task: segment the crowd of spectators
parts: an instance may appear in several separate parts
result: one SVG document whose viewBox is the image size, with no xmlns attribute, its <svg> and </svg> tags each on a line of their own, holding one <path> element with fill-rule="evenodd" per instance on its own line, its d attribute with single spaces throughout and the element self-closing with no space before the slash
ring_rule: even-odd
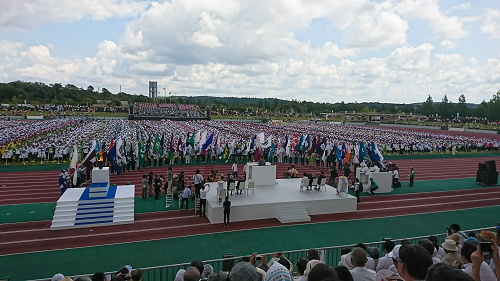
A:
<svg viewBox="0 0 500 281">
<path fill-rule="evenodd" d="M 203 113 L 198 106 L 187 104 L 179 104 L 179 105 L 168 103 L 162 103 L 158 104 L 150 103 L 134 103 L 134 115 L 139 116 L 147 116 L 170 117 L 203 117 Z"/>
<path fill-rule="evenodd" d="M 447 236 L 445 241 L 439 245 L 435 236 L 431 236 L 414 244 L 407 240 L 402 240 L 400 245 L 396 245 L 391 239 L 384 239 L 382 246 L 382 256 L 378 247 L 367 247 L 361 243 L 352 248 L 342 249 L 340 260 L 338 264 L 333 266 L 328 264 L 320 250 L 314 249 L 307 250 L 307 258 L 299 258 L 291 262 L 283 252 L 276 252 L 271 255 L 266 255 L 255 253 L 242 258 L 235 264 L 224 265 L 222 270 L 214 272 L 212 265 L 206 264 L 199 260 L 193 260 L 185 269 L 181 269 L 177 272 L 174 281 L 304 281 L 391 281 L 396 280 L 411 281 L 415 280 L 438 281 L 447 281 L 452 280 L 463 281 L 495 281 L 500 273 L 500 259 L 498 243 L 500 245 L 500 226 L 497 227 L 497 234 L 484 230 L 479 233 L 472 233 L 466 234 L 460 230 L 460 225 L 452 224 L 447 230 Z M 143 279 L 143 272 L 139 269 L 133 270 L 131 266 L 127 265 L 111 276 L 111 281 L 120 281 L 129 280 L 139 281 Z M 74 281 L 101 281 L 106 280 L 106 276 L 101 272 L 97 272 L 91 277 L 78 277 Z M 52 281 L 71 280 L 59 273 L 53 276 Z"/>
</svg>

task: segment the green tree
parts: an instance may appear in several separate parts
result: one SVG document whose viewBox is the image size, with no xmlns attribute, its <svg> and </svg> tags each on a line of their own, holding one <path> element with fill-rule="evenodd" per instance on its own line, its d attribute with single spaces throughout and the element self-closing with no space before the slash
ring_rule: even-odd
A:
<svg viewBox="0 0 500 281">
<path fill-rule="evenodd" d="M 470 112 L 468 109 L 466 105 L 466 100 L 464 94 L 460 95 L 459 100 L 456 106 L 455 107 L 455 112 L 459 114 L 460 117 L 470 116 Z"/>
<path fill-rule="evenodd" d="M 442 100 L 438 107 L 438 113 L 441 117 L 442 118 L 452 118 L 453 116 L 453 104 L 450 102 L 449 101 L 446 95 L 445 95 Z"/>
<path fill-rule="evenodd" d="M 488 104 L 487 102 L 483 100 L 476 108 L 472 109 L 472 113 L 471 111 L 472 116 L 480 118 L 483 118 L 487 116 L 488 112 Z"/>
<path fill-rule="evenodd" d="M 490 101 L 489 104 L 487 118 L 493 121 L 499 121 L 500 119 L 500 89 L 493 97 Z"/>
<path fill-rule="evenodd" d="M 436 113 L 436 108 L 434 105 L 434 103 L 432 97 L 429 95 L 427 99 L 422 105 L 419 110 L 419 112 L 423 115 L 428 116 L 432 115 Z"/>
</svg>

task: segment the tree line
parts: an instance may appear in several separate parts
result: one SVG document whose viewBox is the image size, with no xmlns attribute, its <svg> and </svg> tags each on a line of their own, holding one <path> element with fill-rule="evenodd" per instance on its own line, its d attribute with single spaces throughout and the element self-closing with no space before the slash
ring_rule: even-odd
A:
<svg viewBox="0 0 500 281">
<path fill-rule="evenodd" d="M 221 97 L 205 96 L 180 96 L 172 97 L 172 102 L 179 104 L 196 104 L 202 109 L 208 109 L 214 111 L 231 113 L 235 111 L 240 113 L 259 112 L 275 113 L 281 115 L 306 114 L 317 115 L 334 112 L 351 111 L 369 113 L 384 113 L 388 114 L 407 113 L 420 114 L 426 116 L 438 116 L 445 119 L 451 119 L 457 116 L 463 117 L 467 116 L 472 117 L 487 118 L 492 121 L 500 121 L 500 90 L 488 102 L 483 100 L 479 105 L 467 103 L 463 93 L 456 102 L 450 101 L 446 95 L 442 98 L 441 102 L 434 102 L 430 94 L 424 103 L 412 103 L 408 104 L 400 103 L 358 102 L 345 103 L 344 101 L 334 103 L 291 100 L 285 100 L 274 98 Z M 57 105 L 61 104 L 78 105 L 95 104 L 99 100 L 107 100 L 111 101 L 107 106 L 119 106 L 121 101 L 128 101 L 130 105 L 136 102 L 154 102 L 149 97 L 142 95 L 134 95 L 121 92 L 114 94 L 104 88 L 96 90 L 91 84 L 85 88 L 69 84 L 64 85 L 57 83 L 47 85 L 40 82 L 33 82 L 15 81 L 8 83 L 0 83 L 0 100 L 2 104 L 21 104 L 25 101 L 30 104 L 48 104 Z"/>
</svg>

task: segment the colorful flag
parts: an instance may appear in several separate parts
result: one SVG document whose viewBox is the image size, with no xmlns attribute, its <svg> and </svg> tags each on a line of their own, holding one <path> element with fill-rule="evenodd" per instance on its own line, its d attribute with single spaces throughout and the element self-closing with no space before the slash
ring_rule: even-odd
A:
<svg viewBox="0 0 500 281">
<path fill-rule="evenodd" d="M 214 133 L 212 133 L 206 141 L 204 145 L 202 147 L 203 150 L 205 150 L 212 144 L 214 136 Z"/>
<path fill-rule="evenodd" d="M 110 149 L 108 153 L 108 158 L 112 161 L 110 161 L 115 169 L 118 175 L 119 174 L 121 173 L 120 167 L 118 163 L 117 155 L 116 150 L 116 145 L 113 144 L 113 140 Z"/>
<path fill-rule="evenodd" d="M 226 143 L 225 147 L 222 153 L 221 160 L 221 162 L 226 163 L 229 159 L 230 152 L 229 151 L 228 143 Z"/>
<path fill-rule="evenodd" d="M 160 140 L 158 134 L 156 134 L 155 141 L 154 146 L 153 144 L 153 149 L 161 156 L 163 155 L 162 148 L 161 150 Z"/>
<path fill-rule="evenodd" d="M 350 159 L 350 153 L 351 155 L 350 150 L 350 149 L 348 145 L 346 147 L 346 151 L 344 160 L 344 164 L 346 164 Z"/>
<path fill-rule="evenodd" d="M 366 149 L 364 144 L 362 140 L 360 143 L 359 152 L 359 162 L 361 163 L 363 162 L 366 155 Z"/>
</svg>

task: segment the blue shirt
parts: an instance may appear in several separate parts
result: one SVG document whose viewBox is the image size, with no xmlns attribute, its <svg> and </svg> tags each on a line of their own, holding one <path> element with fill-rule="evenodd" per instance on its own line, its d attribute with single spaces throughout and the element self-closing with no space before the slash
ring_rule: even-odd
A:
<svg viewBox="0 0 500 281">
<path fill-rule="evenodd" d="M 187 198 L 191 195 L 191 191 L 190 189 L 186 187 L 183 191 L 182 196 L 182 198 Z"/>
</svg>

